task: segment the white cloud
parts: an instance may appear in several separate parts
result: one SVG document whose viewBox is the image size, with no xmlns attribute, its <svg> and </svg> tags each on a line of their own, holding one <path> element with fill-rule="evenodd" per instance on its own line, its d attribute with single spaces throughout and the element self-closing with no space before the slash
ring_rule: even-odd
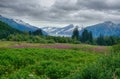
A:
<svg viewBox="0 0 120 79">
<path fill-rule="evenodd" d="M 25 21 L 30 23 L 31 24 L 39 26 L 47 25 L 52 26 L 61 26 L 69 24 L 74 24 L 85 25 L 83 26 L 94 24 L 99 22 L 108 21 L 106 20 L 111 20 L 111 21 L 119 23 L 120 21 L 120 4 L 119 6 L 120 0 L 0 0 L 0 14 L 8 17 L 21 19 Z"/>
</svg>

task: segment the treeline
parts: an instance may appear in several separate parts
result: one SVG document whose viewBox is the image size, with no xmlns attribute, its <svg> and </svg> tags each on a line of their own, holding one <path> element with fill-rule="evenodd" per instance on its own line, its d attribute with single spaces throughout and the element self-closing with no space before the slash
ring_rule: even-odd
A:
<svg viewBox="0 0 120 79">
<path fill-rule="evenodd" d="M 28 33 L 24 34 L 12 34 L 7 37 L 7 38 L 1 40 L 14 41 L 25 41 L 31 43 L 78 43 L 76 44 L 81 43 L 79 41 L 72 39 L 69 37 L 61 37 L 57 36 L 59 37 L 50 36 L 36 35 L 31 34 L 33 35 L 31 35 Z"/>
<path fill-rule="evenodd" d="M 73 39 L 75 39 L 81 42 L 82 43 L 90 44 L 99 45 L 103 45 L 108 46 L 116 44 L 120 42 L 120 37 L 112 36 L 104 36 L 100 34 L 100 36 L 96 38 L 94 38 L 92 33 L 90 30 L 90 32 L 86 29 L 85 28 L 81 35 L 80 36 L 79 31 L 77 27 L 73 30 L 72 40 Z"/>
<path fill-rule="evenodd" d="M 58 37 L 60 36 L 56 37 L 52 36 L 48 36 L 44 35 L 42 30 L 40 29 L 37 30 L 32 32 L 33 31 L 26 32 L 20 31 L 14 28 L 13 28 L 7 24 L 1 21 L 0 22 L 0 40 L 11 41 L 24 41 L 32 43 L 81 43 L 79 41 L 72 39 L 69 37 Z"/>
<path fill-rule="evenodd" d="M 18 30 L 11 27 L 7 24 L 1 21 L 0 22 L 0 40 L 13 41 L 24 41 L 34 43 L 73 43 L 77 44 L 82 43 L 90 44 L 99 45 L 112 45 L 117 44 L 120 40 L 120 38 L 118 37 L 110 36 L 106 36 L 106 37 L 102 35 L 98 36 L 100 37 L 94 38 L 93 37 L 92 32 L 89 32 L 89 31 L 85 29 L 80 36 L 79 31 L 77 27 L 73 30 L 73 34 L 71 39 L 71 37 L 64 37 L 48 36 L 44 35 L 41 29 L 39 29 L 35 31 L 31 32 L 32 31 L 28 32 L 23 32 Z"/>
</svg>

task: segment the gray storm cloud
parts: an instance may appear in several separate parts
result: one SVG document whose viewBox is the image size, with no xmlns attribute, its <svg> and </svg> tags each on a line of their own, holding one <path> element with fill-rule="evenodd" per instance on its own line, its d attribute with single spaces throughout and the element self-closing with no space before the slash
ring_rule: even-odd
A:
<svg viewBox="0 0 120 79">
<path fill-rule="evenodd" d="M 80 24 L 86 25 L 93 24 L 99 22 L 108 21 L 112 21 L 118 23 L 120 23 L 120 4 L 119 6 L 120 0 L 48 0 L 50 1 L 46 0 L 0 0 L 0 14 L 8 17 L 15 18 L 24 19 L 24 20 L 34 24 L 35 20 L 36 22 L 37 20 L 36 25 L 47 25 L 51 24 L 55 25 L 55 24 L 59 25 L 64 24 Z"/>
</svg>

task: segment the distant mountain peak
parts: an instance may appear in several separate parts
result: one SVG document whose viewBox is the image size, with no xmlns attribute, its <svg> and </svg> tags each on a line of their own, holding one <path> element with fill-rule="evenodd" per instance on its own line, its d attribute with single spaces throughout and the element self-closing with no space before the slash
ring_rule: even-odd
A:
<svg viewBox="0 0 120 79">
<path fill-rule="evenodd" d="M 111 21 L 106 21 L 103 23 L 108 24 L 116 24 Z"/>
<path fill-rule="evenodd" d="M 103 36 L 120 36 L 120 27 L 119 29 L 120 25 L 118 25 L 110 21 L 107 21 L 105 22 L 94 25 L 86 27 L 85 29 L 87 29 L 87 30 L 92 32 L 94 37 L 98 37 L 101 33 Z M 80 35 L 83 31 L 82 29 L 80 32 Z"/>
<path fill-rule="evenodd" d="M 21 24 L 28 26 L 32 26 L 29 24 L 24 22 L 24 21 L 17 19 L 13 19 L 14 21 L 20 24 Z"/>
<path fill-rule="evenodd" d="M 111 21 L 106 21 L 104 22 L 108 27 L 112 27 L 110 26 L 115 27 L 116 27 L 116 24 Z"/>
<path fill-rule="evenodd" d="M 67 27 L 65 28 L 73 28 L 74 26 L 75 25 L 71 24 L 70 25 L 63 27 L 63 28 Z"/>
<path fill-rule="evenodd" d="M 70 37 L 72 34 L 74 28 L 77 27 L 78 27 L 79 30 L 81 30 L 81 27 L 77 26 L 72 25 L 74 24 L 70 24 L 64 27 L 59 28 L 61 27 L 46 27 L 48 28 L 44 27 L 42 29 L 47 32 L 48 32 L 49 35 L 54 36 L 63 36 Z"/>
<path fill-rule="evenodd" d="M 1 16 L 0 14 L 0 18 L 3 18 L 2 14 Z"/>
<path fill-rule="evenodd" d="M 7 24 L 13 28 L 17 29 L 21 31 L 36 31 L 37 29 L 41 29 L 37 27 L 36 27 L 24 22 L 24 21 L 17 19 L 12 19 L 4 17 L 1 15 L 0 17 L 0 21 L 7 23 Z M 43 33 L 44 35 L 48 35 L 47 34 L 44 30 Z"/>
</svg>

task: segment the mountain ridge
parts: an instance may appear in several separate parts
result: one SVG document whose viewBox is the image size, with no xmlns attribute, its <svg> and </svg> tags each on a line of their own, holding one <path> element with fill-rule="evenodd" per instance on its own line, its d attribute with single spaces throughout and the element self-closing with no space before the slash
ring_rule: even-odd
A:
<svg viewBox="0 0 120 79">
<path fill-rule="evenodd" d="M 96 24 L 91 26 L 87 26 L 87 27 L 83 29 L 87 29 L 87 30 L 92 32 L 93 33 L 93 37 L 98 37 L 100 34 L 104 36 L 120 36 L 120 25 L 118 24 L 116 24 L 110 21 L 104 21 L 106 22 Z M 82 29 L 80 32 L 80 35 L 83 31 Z"/>
<path fill-rule="evenodd" d="M 93 25 L 85 27 L 76 26 L 72 24 L 62 27 L 43 27 L 39 28 L 35 26 L 30 25 L 29 23 L 25 23 L 24 21 L 17 19 L 11 19 L 4 17 L 1 15 L 0 16 L 0 21 L 7 23 L 8 25 L 12 27 L 21 31 L 32 31 L 32 32 L 36 30 L 41 29 L 44 35 L 56 36 L 60 36 L 71 37 L 72 35 L 73 29 L 76 27 L 78 27 L 80 35 L 81 33 L 82 35 L 83 29 L 87 29 L 87 30 L 92 32 L 93 33 L 93 37 L 97 37 L 101 34 L 104 36 L 120 36 L 120 23 L 118 24 L 113 23 L 112 21 L 107 21 Z"/>
<path fill-rule="evenodd" d="M 7 24 L 1 21 L 0 22 L 0 38 L 5 38 L 9 35 L 12 34 L 16 34 L 17 33 L 21 34 L 24 33 L 20 31 L 14 28 L 13 28 Z"/>
<path fill-rule="evenodd" d="M 60 36 L 71 37 L 72 36 L 72 32 L 75 27 L 78 27 L 80 31 L 82 28 L 82 27 L 72 25 L 74 24 L 69 24 L 71 25 L 66 26 L 59 28 L 61 27 L 44 27 L 40 28 L 42 29 L 47 32 L 48 32 L 49 35 L 54 36 Z"/>
<path fill-rule="evenodd" d="M 11 19 L 4 17 L 1 15 L 0 16 L 0 21 L 7 23 L 7 24 L 13 28 L 17 29 L 21 31 L 27 31 L 27 32 L 31 31 L 31 32 L 35 31 L 39 29 L 42 29 L 35 26 L 33 26 L 29 24 L 24 22 L 24 21 L 17 19 Z M 43 34 L 46 35 L 48 34 L 46 32 L 42 30 Z"/>
</svg>

